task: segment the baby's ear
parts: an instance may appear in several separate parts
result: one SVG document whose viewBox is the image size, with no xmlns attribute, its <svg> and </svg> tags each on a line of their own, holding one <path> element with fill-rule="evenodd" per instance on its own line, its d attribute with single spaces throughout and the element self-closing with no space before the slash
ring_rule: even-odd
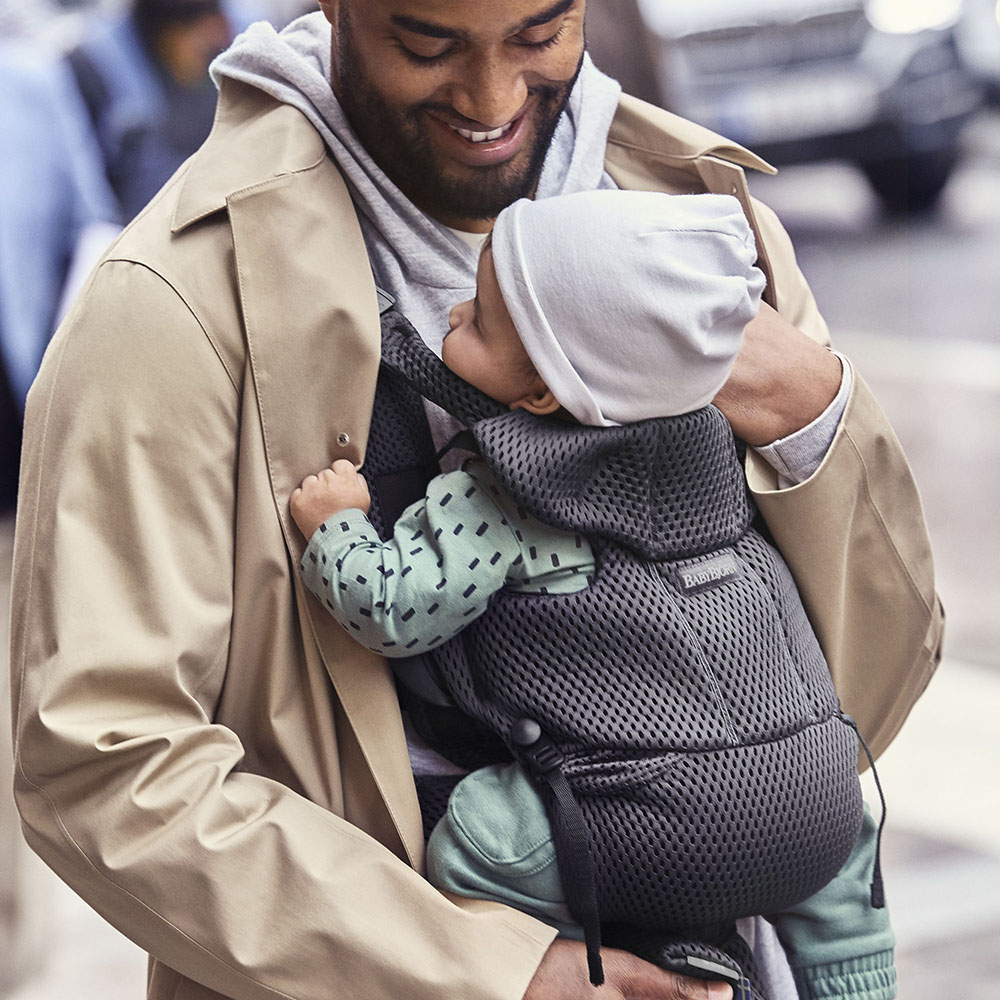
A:
<svg viewBox="0 0 1000 1000">
<path fill-rule="evenodd" d="M 510 403 L 510 409 L 522 408 L 536 415 L 548 415 L 559 409 L 561 405 L 549 388 L 543 385 L 528 393 L 524 396 Z"/>
</svg>

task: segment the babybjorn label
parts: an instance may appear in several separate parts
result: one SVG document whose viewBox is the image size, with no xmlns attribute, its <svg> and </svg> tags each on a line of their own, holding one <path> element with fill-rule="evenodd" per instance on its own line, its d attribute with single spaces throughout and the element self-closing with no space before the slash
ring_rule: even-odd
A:
<svg viewBox="0 0 1000 1000">
<path fill-rule="evenodd" d="M 734 553 L 730 549 L 691 562 L 676 569 L 676 579 L 681 590 L 688 593 L 714 588 L 740 575 L 740 565 Z"/>
</svg>

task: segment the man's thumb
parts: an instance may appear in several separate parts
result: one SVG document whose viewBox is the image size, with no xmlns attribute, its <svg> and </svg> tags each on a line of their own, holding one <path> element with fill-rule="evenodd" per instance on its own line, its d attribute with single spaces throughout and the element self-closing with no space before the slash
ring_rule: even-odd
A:
<svg viewBox="0 0 1000 1000">
<path fill-rule="evenodd" d="M 729 984 L 719 981 L 706 982 L 707 990 L 704 995 L 707 1000 L 733 1000 L 733 991 Z"/>
</svg>

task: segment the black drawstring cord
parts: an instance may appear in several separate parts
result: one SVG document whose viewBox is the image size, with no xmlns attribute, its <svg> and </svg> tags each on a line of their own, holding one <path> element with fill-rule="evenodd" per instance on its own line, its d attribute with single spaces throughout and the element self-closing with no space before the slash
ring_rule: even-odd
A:
<svg viewBox="0 0 1000 1000">
<path fill-rule="evenodd" d="M 520 718 L 511 728 L 508 734 L 509 743 L 515 756 L 537 781 L 547 784 L 552 794 L 552 825 L 556 859 L 570 911 L 583 927 L 589 976 L 592 985 L 599 986 L 605 982 L 601 954 L 601 930 L 594 869 L 584 817 L 562 770 L 563 756 L 534 720 Z"/>
<path fill-rule="evenodd" d="M 881 844 L 886 815 L 886 801 L 877 772 L 871 750 L 861 733 L 856 722 L 852 717 L 842 714 L 842 718 L 855 732 L 863 748 L 871 768 L 873 778 L 879 795 L 881 807 L 881 815 L 877 831 L 876 848 L 871 887 L 871 903 L 874 908 L 883 908 L 885 904 L 884 886 L 881 868 Z"/>
</svg>

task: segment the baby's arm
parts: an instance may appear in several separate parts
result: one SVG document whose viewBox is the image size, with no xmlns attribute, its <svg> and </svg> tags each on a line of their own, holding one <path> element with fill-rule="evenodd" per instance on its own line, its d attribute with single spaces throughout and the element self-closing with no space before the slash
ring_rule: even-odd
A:
<svg viewBox="0 0 1000 1000">
<path fill-rule="evenodd" d="M 398 657 L 418 654 L 441 644 L 484 612 L 490 596 L 504 586 L 511 567 L 522 562 L 519 542 L 504 515 L 473 477 L 461 471 L 433 478 L 424 499 L 407 508 L 396 523 L 392 539 L 382 542 L 360 507 L 361 491 L 367 508 L 368 492 L 350 468 L 350 474 L 317 477 L 317 482 L 306 481 L 294 502 L 293 517 L 304 530 L 329 508 L 331 494 L 338 497 L 339 510 L 319 521 L 301 562 L 305 584 L 358 642 L 384 655 Z"/>
<path fill-rule="evenodd" d="M 290 510 L 296 524 L 308 541 L 321 525 L 335 514 L 348 509 L 357 509 L 367 514 L 370 506 L 370 495 L 364 478 L 348 460 L 341 459 L 317 474 L 308 476 L 292 494 L 290 500 Z"/>
</svg>

